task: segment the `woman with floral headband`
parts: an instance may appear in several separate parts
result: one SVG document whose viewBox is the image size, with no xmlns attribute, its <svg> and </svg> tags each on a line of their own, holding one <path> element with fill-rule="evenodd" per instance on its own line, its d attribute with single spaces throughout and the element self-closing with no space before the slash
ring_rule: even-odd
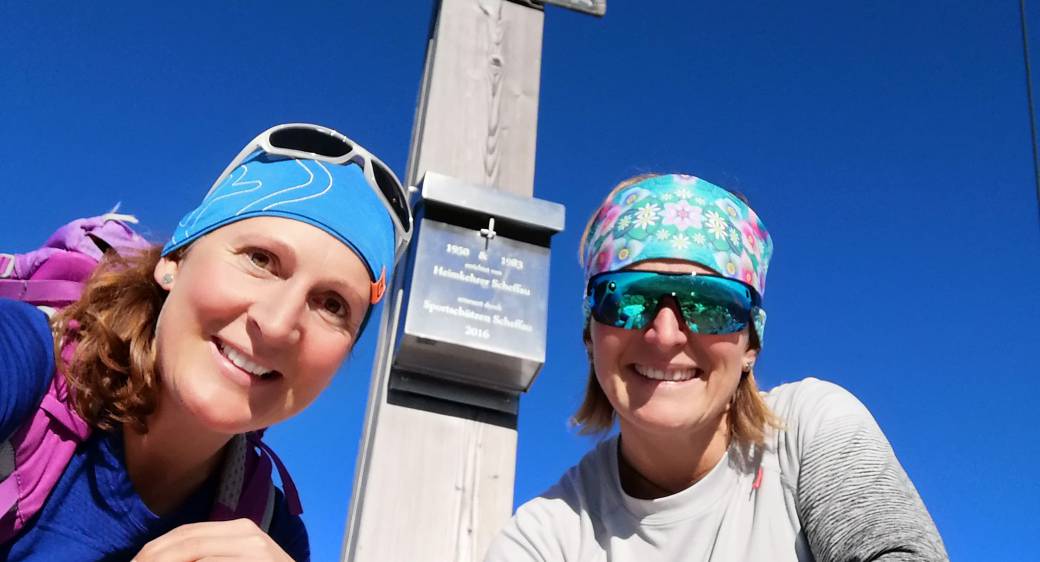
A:
<svg viewBox="0 0 1040 562">
<path fill-rule="evenodd" d="M 689 175 L 636 177 L 616 187 L 594 215 L 584 233 L 581 250 L 586 282 L 584 337 L 592 364 L 586 394 L 574 418 L 585 433 L 606 432 L 618 420 L 620 434 L 602 442 L 545 493 L 523 505 L 490 547 L 487 561 L 679 561 L 942 560 L 947 558 L 942 541 L 926 509 L 875 421 L 861 403 L 839 386 L 810 378 L 760 394 L 752 371 L 763 341 L 766 316 L 762 300 L 773 242 L 761 221 L 744 200 L 713 184 Z"/>
<path fill-rule="evenodd" d="M 295 491 L 279 461 L 260 440 L 263 429 L 298 414 L 326 388 L 362 332 L 411 230 L 411 217 L 401 185 L 380 161 L 335 131 L 312 125 L 292 124 L 275 127 L 261 134 L 230 164 L 198 207 L 183 217 L 166 246 L 150 246 L 122 258 L 108 253 L 87 281 L 80 298 L 51 318 L 24 302 L 0 299 L 0 509 L 0 560 L 120 561 L 309 560 L 308 541 Z M 271 465 L 280 471 L 285 494 L 271 485 Z"/>
</svg>

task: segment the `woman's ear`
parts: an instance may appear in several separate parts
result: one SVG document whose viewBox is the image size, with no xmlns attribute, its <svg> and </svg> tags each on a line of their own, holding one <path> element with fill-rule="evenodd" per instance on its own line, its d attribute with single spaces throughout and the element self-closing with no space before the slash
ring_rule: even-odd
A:
<svg viewBox="0 0 1040 562">
<path fill-rule="evenodd" d="M 744 352 L 742 366 L 742 370 L 745 374 L 752 370 L 755 363 L 757 361 L 758 349 L 748 347 L 750 348 Z"/>
<path fill-rule="evenodd" d="M 171 290 L 174 284 L 179 263 L 169 257 L 161 257 L 154 270 L 153 275 L 156 282 L 167 291 Z"/>
</svg>

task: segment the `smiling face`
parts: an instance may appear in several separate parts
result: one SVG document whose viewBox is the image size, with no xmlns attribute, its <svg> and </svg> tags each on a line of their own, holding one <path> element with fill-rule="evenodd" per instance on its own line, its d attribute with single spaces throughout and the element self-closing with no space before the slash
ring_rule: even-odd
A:
<svg viewBox="0 0 1040 562">
<path fill-rule="evenodd" d="M 155 280 L 170 292 L 159 318 L 156 342 L 161 391 L 156 415 L 189 418 L 217 433 L 232 434 L 263 428 L 292 416 L 311 403 L 330 381 L 354 344 L 356 333 L 369 305 L 370 277 L 362 261 L 345 245 L 322 230 L 299 221 L 274 217 L 260 217 L 233 222 L 195 241 L 180 261 L 163 258 L 155 268 Z"/>
<path fill-rule="evenodd" d="M 740 381 L 745 363 L 754 362 L 757 352 L 749 348 L 749 334 L 747 329 L 734 334 L 712 335 L 693 334 L 688 330 L 674 301 L 665 300 L 651 324 L 642 330 L 626 330 L 591 321 L 590 329 L 593 363 L 598 382 L 619 417 L 622 434 L 717 431 L 725 426 L 725 414 Z M 632 270 L 686 273 L 716 273 L 710 269 L 692 262 L 677 260 L 650 260 L 631 266 Z"/>
</svg>

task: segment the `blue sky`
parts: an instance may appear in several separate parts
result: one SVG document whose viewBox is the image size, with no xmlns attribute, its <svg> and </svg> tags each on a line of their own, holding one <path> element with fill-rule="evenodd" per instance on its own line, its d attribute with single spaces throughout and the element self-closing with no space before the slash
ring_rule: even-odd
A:
<svg viewBox="0 0 1040 562">
<path fill-rule="evenodd" d="M 568 229 L 553 240 L 548 363 L 521 405 L 515 501 L 524 502 L 552 483 L 594 443 L 570 430 L 566 420 L 580 399 L 587 371 L 580 335 L 581 276 L 576 259 L 580 227 L 609 188 L 627 176 L 649 171 L 684 171 L 746 193 L 771 231 L 776 247 L 765 298 L 770 325 L 757 375 L 766 387 L 812 375 L 834 381 L 853 391 L 876 416 L 936 521 L 954 560 L 1023 560 L 1035 554 L 1038 450 L 1032 429 L 1039 408 L 1035 384 L 1040 312 L 1040 231 L 1032 167 L 1017 2 L 827 2 L 814 0 L 799 3 L 611 2 L 603 20 L 549 8 L 545 24 L 535 194 L 568 206 Z M 65 220 L 106 211 L 118 201 L 160 242 L 248 139 L 274 122 L 313 121 L 336 127 L 367 146 L 403 175 L 431 11 L 430 3 L 400 0 L 323 2 L 300 0 L 291 8 L 276 2 L 78 3 L 0 1 L 0 250 L 32 249 Z M 307 411 L 269 434 L 302 490 L 315 561 L 338 559 L 368 385 L 373 330 L 324 396 Z M 1032 7 L 1029 25 L 1040 31 L 1040 8 Z"/>
</svg>

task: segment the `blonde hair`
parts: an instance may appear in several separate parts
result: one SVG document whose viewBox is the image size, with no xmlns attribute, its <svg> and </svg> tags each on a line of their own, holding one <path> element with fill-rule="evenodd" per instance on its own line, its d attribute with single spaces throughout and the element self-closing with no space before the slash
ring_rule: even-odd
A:
<svg viewBox="0 0 1040 562">
<path fill-rule="evenodd" d="M 728 430 L 734 439 L 746 444 L 763 444 L 767 428 L 780 428 L 781 423 L 778 417 L 771 411 L 759 392 L 753 370 L 743 374 L 729 406 L 727 417 Z M 589 373 L 584 398 L 572 418 L 572 423 L 578 427 L 581 434 L 596 434 L 608 431 L 614 424 L 616 413 L 600 385 L 594 367 L 590 326 L 591 318 L 586 318 L 583 334 L 589 361 Z M 613 188 L 587 223 L 582 235 L 579 251 L 579 260 L 583 267 L 587 240 L 594 223 L 605 203 L 613 199 L 618 192 L 638 182 L 661 175 L 654 172 L 626 179 Z M 761 342 L 755 330 L 750 329 L 749 349 L 761 350 Z M 748 199 L 739 193 L 733 193 L 746 203 Z"/>
</svg>

